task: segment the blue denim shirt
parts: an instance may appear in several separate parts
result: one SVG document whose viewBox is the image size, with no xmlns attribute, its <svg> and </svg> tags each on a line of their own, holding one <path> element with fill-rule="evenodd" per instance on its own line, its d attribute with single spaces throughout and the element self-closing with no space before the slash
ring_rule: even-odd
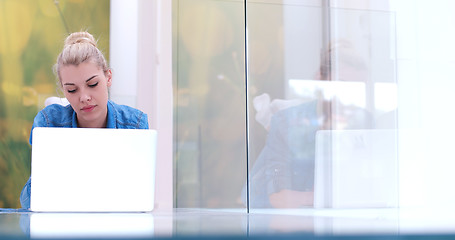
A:
<svg viewBox="0 0 455 240">
<path fill-rule="evenodd" d="M 107 118 L 107 123 L 106 128 L 127 129 L 148 129 L 148 119 L 146 114 L 134 108 L 123 105 L 119 105 L 109 100 L 107 104 L 108 109 Z M 47 106 L 36 115 L 32 128 L 31 133 L 35 127 L 54 127 L 77 128 L 77 122 L 76 113 L 71 106 L 72 105 L 63 106 L 56 104 Z M 29 179 L 23 188 L 20 197 L 22 208 L 26 209 L 30 208 L 30 193 L 31 179 Z M 32 144 L 32 134 L 30 135 L 30 144 Z"/>
<path fill-rule="evenodd" d="M 272 207 L 269 200 L 269 195 L 276 192 L 286 189 L 300 191 L 311 191 L 313 187 L 313 178 L 315 142 L 315 137 L 316 133 L 320 128 L 319 116 L 317 110 L 317 101 L 311 101 L 276 112 L 272 117 L 270 128 L 265 145 L 255 162 L 250 173 L 250 206 L 257 208 L 268 208 Z M 246 186 L 242 194 L 246 197 Z"/>
</svg>

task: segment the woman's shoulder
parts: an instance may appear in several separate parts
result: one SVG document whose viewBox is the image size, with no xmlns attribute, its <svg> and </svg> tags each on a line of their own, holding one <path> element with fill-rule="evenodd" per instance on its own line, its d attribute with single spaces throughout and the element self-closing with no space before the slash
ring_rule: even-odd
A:
<svg viewBox="0 0 455 240">
<path fill-rule="evenodd" d="M 116 128 L 129 128 L 148 129 L 148 123 L 147 114 L 138 109 L 125 105 L 118 104 L 112 101 L 108 101 L 108 109 L 110 108 L 114 110 L 112 116 L 115 120 Z"/>
<path fill-rule="evenodd" d="M 143 112 L 138 109 L 125 105 L 118 104 L 114 102 L 111 100 L 109 100 L 108 103 L 109 104 L 118 112 L 124 114 L 144 114 Z"/>
<path fill-rule="evenodd" d="M 34 123 L 35 126 L 54 126 L 58 127 L 62 126 L 71 125 L 74 110 L 72 109 L 71 105 L 67 105 L 65 106 L 57 104 L 52 104 L 47 106 L 39 112 L 35 118 Z"/>
<path fill-rule="evenodd" d="M 74 111 L 72 108 L 69 104 L 65 106 L 58 104 L 52 104 L 45 107 L 45 108 L 41 110 L 41 112 L 54 118 L 62 118 L 69 117 L 71 118 Z"/>
</svg>

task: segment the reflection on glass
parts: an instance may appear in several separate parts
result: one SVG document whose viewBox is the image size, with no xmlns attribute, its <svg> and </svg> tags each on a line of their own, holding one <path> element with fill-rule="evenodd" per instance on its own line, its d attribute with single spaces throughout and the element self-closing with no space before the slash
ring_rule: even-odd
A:
<svg viewBox="0 0 455 240">
<path fill-rule="evenodd" d="M 322 236 L 351 236 L 361 234 L 365 234 L 373 236 L 375 234 L 389 234 L 394 235 L 400 233 L 400 227 L 399 214 L 397 209 L 359 209 L 313 211 L 310 209 L 294 209 L 288 210 L 284 209 L 274 210 L 269 209 L 263 210 L 256 209 L 254 214 L 249 216 L 249 236 L 279 233 L 277 234 L 290 233 L 302 233 L 307 235 Z"/>
<path fill-rule="evenodd" d="M 326 6 L 310 7 L 303 4 L 272 4 L 249 0 L 247 6 L 248 46 L 248 83 L 250 104 L 249 119 L 249 185 L 250 207 L 255 208 L 347 207 L 394 207 L 397 201 L 397 181 L 396 124 L 397 93 L 395 76 L 393 15 L 385 12 L 365 11 L 327 8 Z M 360 189 L 370 189 L 361 193 Z M 382 131 L 378 129 L 393 129 Z"/>
<path fill-rule="evenodd" d="M 314 208 L 388 208 L 397 207 L 398 203 L 397 138 L 397 131 L 394 129 L 357 129 L 355 130 L 319 130 L 316 134 L 315 170 L 314 179 Z"/>
<path fill-rule="evenodd" d="M 454 226 L 454 214 L 447 214 L 447 210 L 433 211 L 415 211 L 415 209 L 355 209 L 315 211 L 311 209 L 299 209 L 259 210 L 254 214 L 247 214 L 241 209 L 208 210 L 200 209 L 176 209 L 172 212 L 134 213 L 42 213 L 20 212 L 0 212 L 0 239 L 15 239 L 93 239 L 97 238 L 106 239 L 139 239 L 179 237 L 186 238 L 213 238 L 217 236 L 224 238 L 266 237 L 277 238 L 289 235 L 296 236 L 352 236 L 360 234 L 370 235 L 409 234 L 428 232 L 453 232 Z"/>
<path fill-rule="evenodd" d="M 179 0 L 174 3 L 174 19 L 176 24 L 174 34 L 176 54 L 174 60 L 175 79 L 174 124 L 175 157 L 176 207 L 198 207 L 221 208 L 244 207 L 241 198 L 241 191 L 246 179 L 245 95 L 244 48 L 244 14 L 242 1 L 196 0 Z"/>
<path fill-rule="evenodd" d="M 29 215 L 30 227 L 30 237 L 33 238 L 59 239 L 64 238 L 148 238 L 154 237 L 154 218 L 152 214 L 114 213 L 34 213 Z"/>
</svg>

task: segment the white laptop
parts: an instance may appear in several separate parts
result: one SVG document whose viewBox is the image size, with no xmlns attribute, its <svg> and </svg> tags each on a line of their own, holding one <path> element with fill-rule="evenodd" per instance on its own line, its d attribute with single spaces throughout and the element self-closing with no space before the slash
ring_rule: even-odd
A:
<svg viewBox="0 0 455 240">
<path fill-rule="evenodd" d="M 398 165 L 397 142 L 397 131 L 385 129 L 366 129 L 362 130 L 322 130 L 317 132 L 316 137 L 315 168 L 314 203 L 314 208 L 384 208 L 397 207 L 398 203 Z"/>
<path fill-rule="evenodd" d="M 152 211 L 154 206 L 156 144 L 157 131 L 153 130 L 123 129 L 66 128 L 34 128 L 33 133 L 31 175 L 31 211 L 44 212 L 143 212 Z"/>
</svg>

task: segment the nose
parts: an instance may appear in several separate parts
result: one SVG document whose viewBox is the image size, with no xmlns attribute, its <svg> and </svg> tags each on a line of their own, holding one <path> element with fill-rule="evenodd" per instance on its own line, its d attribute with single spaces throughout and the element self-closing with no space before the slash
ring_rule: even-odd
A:
<svg viewBox="0 0 455 240">
<path fill-rule="evenodd" d="M 89 102 L 91 99 L 91 97 L 89 93 L 85 91 L 81 93 L 80 97 L 80 101 L 84 103 L 85 102 Z"/>
</svg>

